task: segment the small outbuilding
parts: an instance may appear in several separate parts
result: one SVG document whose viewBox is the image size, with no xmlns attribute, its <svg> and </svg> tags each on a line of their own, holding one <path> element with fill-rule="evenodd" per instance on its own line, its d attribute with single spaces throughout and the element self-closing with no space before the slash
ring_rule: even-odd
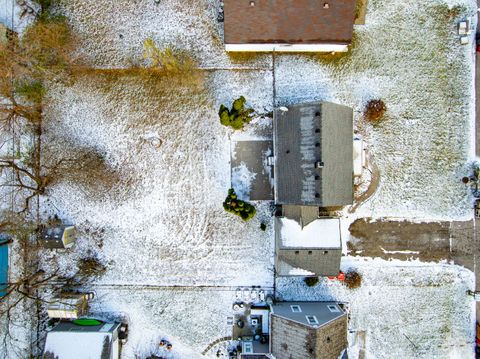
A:
<svg viewBox="0 0 480 359">
<path fill-rule="evenodd" d="M 340 223 L 339 218 L 330 218 L 316 219 L 307 225 L 302 227 L 297 221 L 284 217 L 275 217 L 276 255 L 275 259 L 277 275 L 282 276 L 337 276 L 339 272 L 342 253 L 342 245 Z"/>
<path fill-rule="evenodd" d="M 69 319 L 76 319 L 86 314 L 88 309 L 88 301 L 93 298 L 93 293 L 63 293 L 58 296 L 53 298 L 50 302 L 47 308 L 48 318 Z"/>
<path fill-rule="evenodd" d="M 43 359 L 76 359 L 80 358 L 97 359 L 120 359 L 120 340 L 119 336 L 121 323 L 111 322 L 101 322 L 97 321 L 98 325 L 92 325 L 92 322 L 87 325 L 75 324 L 75 322 L 67 321 L 60 321 L 49 333 L 48 331 L 44 350 Z"/>
<path fill-rule="evenodd" d="M 267 52 L 271 51 L 284 52 L 348 52 L 348 46 L 352 41 L 353 27 L 355 20 L 356 0 L 294 0 L 224 0 L 224 39 L 226 51 L 248 51 Z"/>
<path fill-rule="evenodd" d="M 45 248 L 52 249 L 65 249 L 69 248 L 73 246 L 75 242 L 75 227 L 72 225 L 60 225 L 43 229 L 39 240 L 40 244 Z"/>
</svg>

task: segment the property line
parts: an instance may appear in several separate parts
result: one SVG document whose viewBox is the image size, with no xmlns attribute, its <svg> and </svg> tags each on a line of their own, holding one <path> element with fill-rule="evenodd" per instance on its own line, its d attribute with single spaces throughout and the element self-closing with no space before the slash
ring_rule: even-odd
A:
<svg viewBox="0 0 480 359">
<path fill-rule="evenodd" d="M 154 290 L 159 289 L 182 290 L 212 290 L 235 291 L 238 289 L 250 289 L 263 290 L 267 289 L 272 290 L 274 286 L 255 286 L 251 285 L 225 286 L 199 285 L 182 286 L 174 285 L 167 285 L 145 284 L 104 284 L 100 283 L 96 284 L 88 284 L 88 288 L 99 288 L 126 289 L 143 289 Z M 63 283 L 49 282 L 48 285 L 62 284 Z M 80 286 L 85 287 L 86 283 L 80 284 Z"/>
</svg>

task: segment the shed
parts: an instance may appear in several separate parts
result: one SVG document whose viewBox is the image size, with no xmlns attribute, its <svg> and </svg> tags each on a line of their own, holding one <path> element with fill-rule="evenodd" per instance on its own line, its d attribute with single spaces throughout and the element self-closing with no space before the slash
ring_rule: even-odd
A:
<svg viewBox="0 0 480 359">
<path fill-rule="evenodd" d="M 270 332 L 270 351 L 276 359 L 300 359 L 309 358 L 338 359 L 347 346 L 347 325 L 348 319 L 347 315 L 337 302 L 279 302 L 271 305 Z"/>
<path fill-rule="evenodd" d="M 314 220 L 306 226 L 302 226 L 295 220 L 283 217 L 275 217 L 276 254 L 275 261 L 276 265 L 277 275 L 282 276 L 338 276 L 342 253 L 342 244 L 340 222 L 339 218 L 326 218 Z"/>
<path fill-rule="evenodd" d="M 328 102 L 310 102 L 277 109 L 274 113 L 274 190 L 276 204 L 283 204 L 326 207 L 342 206 L 353 203 L 353 110 L 348 107 Z"/>
<path fill-rule="evenodd" d="M 43 229 L 39 240 L 40 244 L 45 248 L 52 249 L 64 249 L 69 248 L 73 246 L 75 242 L 75 236 L 74 238 L 75 231 L 75 227 L 72 225 L 61 225 L 53 227 Z"/>
<path fill-rule="evenodd" d="M 120 323 L 113 322 L 90 326 L 78 325 L 72 322 L 66 321 L 62 321 L 52 329 L 47 335 L 43 357 L 45 359 L 76 359 L 80 358 L 91 359 L 119 359 L 120 355 L 120 346 L 119 335 Z"/>
<path fill-rule="evenodd" d="M 90 293 L 64 293 L 52 299 L 50 304 L 48 306 L 47 311 L 49 318 L 76 319 L 86 314 L 88 307 L 88 301 L 94 296 Z"/>
<path fill-rule="evenodd" d="M 292 52 L 346 52 L 352 40 L 353 28 L 355 17 L 356 0 L 294 0 L 224 0 L 224 39 L 226 51 L 269 51 Z"/>
</svg>

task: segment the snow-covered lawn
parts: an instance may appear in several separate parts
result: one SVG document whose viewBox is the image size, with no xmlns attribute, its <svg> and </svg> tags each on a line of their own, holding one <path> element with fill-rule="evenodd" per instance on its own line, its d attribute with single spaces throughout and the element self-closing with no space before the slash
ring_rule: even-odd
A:
<svg viewBox="0 0 480 359">
<path fill-rule="evenodd" d="M 461 46 L 456 31 L 458 21 L 475 15 L 476 6 L 472 0 L 408 0 L 402 1 L 372 0 L 368 3 L 366 26 L 355 26 L 354 42 L 348 55 L 276 55 L 275 69 L 277 97 L 277 105 L 324 99 L 352 106 L 355 111 L 356 128 L 364 135 L 381 173 L 380 187 L 375 197 L 359 209 L 358 215 L 376 217 L 393 216 L 397 217 L 439 219 L 464 219 L 471 216 L 468 192 L 459 180 L 468 172 L 467 163 L 471 160 L 473 111 L 472 84 L 472 45 Z M 174 45 L 189 52 L 199 60 L 201 68 L 245 68 L 269 70 L 272 66 L 272 57 L 266 54 L 252 55 L 230 55 L 225 52 L 222 43 L 221 27 L 216 21 L 217 1 L 197 0 L 193 1 L 163 0 L 157 5 L 153 0 L 129 1 L 70 0 L 61 2 L 60 11 L 67 15 L 80 40 L 81 53 L 93 66 L 116 68 L 142 62 L 142 41 L 150 36 L 162 46 Z M 365 123 L 360 117 L 367 100 L 377 97 L 384 99 L 388 109 L 385 121 L 376 126 Z M 235 85 L 241 95 L 249 92 L 251 72 L 238 73 L 238 81 Z M 263 71 L 259 70 L 260 78 L 266 82 L 260 86 L 272 92 L 271 78 L 266 78 Z"/>
<path fill-rule="evenodd" d="M 125 313 L 130 323 L 130 330 L 129 341 L 123 351 L 124 358 L 145 358 L 159 348 L 158 344 L 162 338 L 172 343 L 173 349 L 171 356 L 177 358 L 202 358 L 200 354 L 211 343 L 217 339 L 232 335 L 231 326 L 227 325 L 227 316 L 233 316 L 232 305 L 235 299 L 235 291 L 226 289 L 202 289 L 198 288 L 180 289 L 137 288 L 96 288 L 98 299 L 93 302 L 93 312 L 108 312 Z"/>
<path fill-rule="evenodd" d="M 60 157 L 71 158 L 76 150 L 88 148 L 102 155 L 108 168 L 116 174 L 101 184 L 102 176 L 92 171 L 96 183 L 84 183 L 74 176 L 66 177 L 50 189 L 45 208 L 52 212 L 59 211 L 82 231 L 79 247 L 84 251 L 75 255 L 86 256 L 85 249 L 97 251 L 109 265 L 102 282 L 112 284 L 200 285 L 273 285 L 273 239 L 269 203 L 258 204 L 258 215 L 248 224 L 223 210 L 222 203 L 230 186 L 230 145 L 227 130 L 220 125 L 216 111 L 216 93 L 208 90 L 194 90 L 173 85 L 171 79 L 146 80 L 140 76 L 114 75 L 108 79 L 93 75 L 81 78 L 72 88 L 57 87 L 49 94 L 56 99 L 48 111 L 44 139 L 44 150 Z M 223 72 L 206 76 L 205 87 L 215 83 L 217 92 L 234 94 L 235 73 Z M 257 91 L 263 87 L 263 82 L 252 76 L 249 81 L 251 88 Z M 269 107 L 263 96 L 251 95 L 258 105 Z M 260 231 L 260 220 L 266 220 L 268 231 Z M 152 138 L 163 142 L 159 148 L 152 145 Z M 101 249 L 93 247 L 95 242 L 100 243 Z"/>
<path fill-rule="evenodd" d="M 344 261 L 342 265 L 344 271 L 354 266 L 363 277 L 361 287 L 354 290 L 347 289 L 344 285 L 325 279 L 317 287 L 310 288 L 305 285 L 302 279 L 292 279 L 284 278 L 277 280 L 277 295 L 284 300 L 336 300 L 348 302 L 350 309 L 349 333 L 350 354 L 352 358 L 356 358 L 360 344 L 356 338 L 356 333 L 365 331 L 365 349 L 367 358 L 473 358 L 475 305 L 472 297 L 466 295 L 466 290 L 474 288 L 474 277 L 471 272 L 461 267 L 448 265 L 429 265 L 418 262 L 406 264 L 399 261 L 353 259 Z"/>
<path fill-rule="evenodd" d="M 67 15 L 75 31 L 79 36 L 82 49 L 81 54 L 95 66 L 112 68 L 127 67 L 134 63 L 142 62 L 142 43 L 147 38 L 153 38 L 160 46 L 180 48 L 191 52 L 203 67 L 216 68 L 228 67 L 245 68 L 271 68 L 271 56 L 266 54 L 252 55 L 228 55 L 224 50 L 221 24 L 217 22 L 217 17 L 220 1 L 216 0 L 161 0 L 158 4 L 152 0 L 141 0 L 137 1 L 123 0 L 110 0 L 106 1 L 88 0 L 61 0 L 60 11 Z"/>
</svg>

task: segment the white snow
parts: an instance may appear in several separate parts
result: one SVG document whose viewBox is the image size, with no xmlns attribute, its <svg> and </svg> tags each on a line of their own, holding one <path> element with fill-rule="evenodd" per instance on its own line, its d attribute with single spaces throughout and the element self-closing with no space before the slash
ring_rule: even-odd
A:
<svg viewBox="0 0 480 359">
<path fill-rule="evenodd" d="M 55 358 L 62 359 L 78 359 L 80 353 L 84 359 L 96 359 L 101 358 L 103 348 L 104 340 L 108 340 L 111 341 L 111 334 L 107 333 L 89 332 L 54 332 L 56 331 L 48 333 L 45 346 L 45 353 L 48 352 L 53 353 Z"/>
<path fill-rule="evenodd" d="M 146 85 L 141 78 L 122 76 L 111 85 L 98 75 L 77 80 L 75 86 L 52 88 L 50 94 L 56 101 L 45 112 L 47 119 L 44 134 L 44 149 L 48 153 L 71 157 L 77 149 L 92 149 L 104 156 L 106 168 L 102 170 L 96 183 L 84 183 L 77 177 L 64 179 L 49 189 L 49 202 L 43 208 L 51 213 L 65 213 L 82 234 L 78 245 L 100 255 L 107 264 L 108 270 L 101 282 L 112 284 L 199 285 L 268 285 L 272 283 L 273 250 L 272 221 L 267 203 L 257 205 L 257 216 L 247 223 L 223 210 L 222 204 L 230 187 L 230 177 L 228 129 L 220 124 L 216 110 L 207 99 L 213 94 L 207 90 L 196 91 L 183 88 L 171 88 L 169 79 Z M 144 143 L 145 134 L 157 133 L 164 143 L 158 149 Z M 259 230 L 260 221 L 267 223 L 268 231 Z M 214 80 L 214 76 L 205 79 L 207 89 Z M 100 182 L 107 175 L 105 185 Z"/>
<path fill-rule="evenodd" d="M 255 173 L 249 171 L 248 168 L 244 162 L 241 162 L 239 166 L 232 168 L 232 188 L 234 188 L 239 199 L 246 200 L 248 201 L 250 198 L 251 185 L 253 180 L 255 179 L 256 175 Z"/>
<path fill-rule="evenodd" d="M 277 272 L 281 273 L 286 276 L 315 276 L 315 273 L 301 268 L 298 268 L 294 267 L 287 263 L 283 261 L 279 261 L 277 264 Z"/>
<path fill-rule="evenodd" d="M 379 248 L 386 254 L 418 254 L 421 252 L 417 251 L 403 250 L 396 251 L 392 251 L 386 250 L 382 247 Z"/>
<path fill-rule="evenodd" d="M 336 218 L 319 219 L 312 222 L 302 228 L 298 222 L 284 217 L 277 220 L 278 229 L 280 234 L 281 245 L 285 247 L 304 248 L 341 248 L 341 243 L 340 220 Z"/>
<path fill-rule="evenodd" d="M 21 6 L 19 6 L 18 1 L 14 0 L 0 0 L 0 24 L 2 24 L 8 28 L 20 33 L 22 32 L 32 19 L 32 16 L 29 16 L 29 14 L 25 14 L 25 16 L 21 17 L 23 10 Z"/>
<path fill-rule="evenodd" d="M 83 56 L 96 67 L 107 67 L 111 68 L 126 67 L 143 61 L 142 52 L 143 41 L 147 38 L 152 38 L 162 47 L 173 47 L 191 52 L 204 68 L 229 68 L 233 67 L 241 69 L 268 69 L 271 65 L 271 56 L 265 54 L 239 55 L 226 53 L 221 35 L 221 24 L 216 21 L 220 2 L 204 0 L 163 0 L 158 3 L 152 0 L 142 0 L 134 2 L 127 0 L 101 1 L 92 0 L 70 0 L 61 2 L 61 11 L 68 16 L 74 30 L 79 36 Z"/>
</svg>

